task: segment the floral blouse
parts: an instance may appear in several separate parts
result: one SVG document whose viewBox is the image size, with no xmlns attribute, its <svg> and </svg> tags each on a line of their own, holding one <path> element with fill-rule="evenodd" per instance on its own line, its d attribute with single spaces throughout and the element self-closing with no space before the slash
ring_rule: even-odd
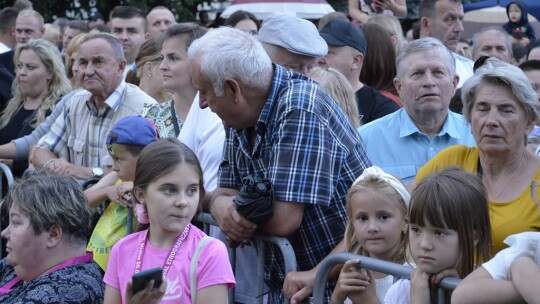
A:
<svg viewBox="0 0 540 304">
<path fill-rule="evenodd" d="M 174 101 L 170 99 L 170 101 L 159 104 L 144 104 L 141 115 L 146 118 L 152 120 L 156 126 L 158 133 L 160 138 L 175 138 L 180 134 L 176 134 L 175 133 L 174 121 L 172 115 L 171 107 Z M 184 120 L 180 118 L 176 114 L 176 118 L 178 129 L 178 133 L 181 130 L 184 123 Z"/>
</svg>

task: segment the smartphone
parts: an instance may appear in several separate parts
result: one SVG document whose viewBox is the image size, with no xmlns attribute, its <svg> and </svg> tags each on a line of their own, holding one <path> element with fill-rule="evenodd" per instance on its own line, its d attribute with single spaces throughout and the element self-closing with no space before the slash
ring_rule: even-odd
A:
<svg viewBox="0 0 540 304">
<path fill-rule="evenodd" d="M 132 287 L 133 295 L 140 291 L 144 289 L 151 280 L 154 280 L 153 288 L 159 288 L 162 283 L 163 272 L 163 268 L 157 267 L 159 268 L 154 268 L 143 271 L 133 275 L 132 278 Z"/>
</svg>

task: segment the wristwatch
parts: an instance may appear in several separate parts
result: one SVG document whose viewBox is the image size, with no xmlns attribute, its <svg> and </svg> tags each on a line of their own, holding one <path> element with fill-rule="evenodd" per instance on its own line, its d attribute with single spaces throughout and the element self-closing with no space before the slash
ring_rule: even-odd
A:
<svg viewBox="0 0 540 304">
<path fill-rule="evenodd" d="M 92 173 L 94 178 L 100 178 L 102 177 L 104 172 L 103 171 L 100 167 L 95 167 L 93 168 L 92 169 Z"/>
</svg>

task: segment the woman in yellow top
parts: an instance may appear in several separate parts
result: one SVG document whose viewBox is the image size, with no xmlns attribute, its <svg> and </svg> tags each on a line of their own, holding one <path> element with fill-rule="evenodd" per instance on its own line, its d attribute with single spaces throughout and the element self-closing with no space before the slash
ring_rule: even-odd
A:
<svg viewBox="0 0 540 304">
<path fill-rule="evenodd" d="M 459 166 L 480 176 L 487 190 L 490 202 L 490 213 L 494 244 L 492 255 L 504 248 L 503 240 L 510 235 L 526 231 L 540 231 L 540 217 L 531 198 L 531 181 L 540 180 L 540 159 L 526 148 L 527 136 L 539 119 L 540 104 L 530 82 L 519 68 L 495 59 L 490 59 L 462 86 L 462 99 L 464 103 L 464 115 L 470 124 L 477 147 L 453 146 L 442 151 L 423 167 L 419 171 L 416 177 L 416 184 L 429 174 L 451 166 Z"/>
</svg>

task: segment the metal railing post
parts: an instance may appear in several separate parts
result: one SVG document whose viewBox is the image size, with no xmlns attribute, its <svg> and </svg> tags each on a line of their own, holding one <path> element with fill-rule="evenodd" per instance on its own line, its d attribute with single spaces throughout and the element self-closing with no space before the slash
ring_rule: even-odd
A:
<svg viewBox="0 0 540 304">
<path fill-rule="evenodd" d="M 361 267 L 375 271 L 390 274 L 398 278 L 409 278 L 414 271 L 414 268 L 407 266 L 355 254 L 347 253 L 340 253 L 329 256 L 325 259 L 316 275 L 315 283 L 313 289 L 313 298 L 315 304 L 323 304 L 325 298 L 324 294 L 325 292 L 324 287 L 330 272 L 336 265 L 342 264 L 351 259 L 357 259 L 361 261 Z M 440 303 L 444 303 L 444 290 L 453 290 L 459 284 L 460 279 L 448 277 L 443 279 L 439 285 L 439 290 L 438 294 Z M 440 297 L 442 292 L 442 302 Z"/>
<path fill-rule="evenodd" d="M 252 237 L 257 241 L 256 243 L 258 254 L 258 259 L 257 272 L 259 281 L 258 284 L 258 295 L 261 295 L 257 301 L 259 304 L 263 302 L 263 298 L 262 295 L 264 291 L 264 254 L 265 254 L 263 242 L 269 242 L 275 244 L 280 250 L 283 256 L 285 271 L 285 273 L 298 270 L 296 258 L 293 247 L 285 237 L 280 237 L 267 234 L 266 233 L 256 232 Z M 196 216 L 196 220 L 197 220 L 205 224 L 219 226 L 210 213 L 201 213 Z M 231 249 L 232 255 L 230 255 L 231 263 L 234 269 L 236 259 L 235 255 L 236 249 Z M 285 299 L 286 304 L 290 302 Z M 232 302 L 229 303 L 234 303 L 234 297 Z"/>
</svg>

